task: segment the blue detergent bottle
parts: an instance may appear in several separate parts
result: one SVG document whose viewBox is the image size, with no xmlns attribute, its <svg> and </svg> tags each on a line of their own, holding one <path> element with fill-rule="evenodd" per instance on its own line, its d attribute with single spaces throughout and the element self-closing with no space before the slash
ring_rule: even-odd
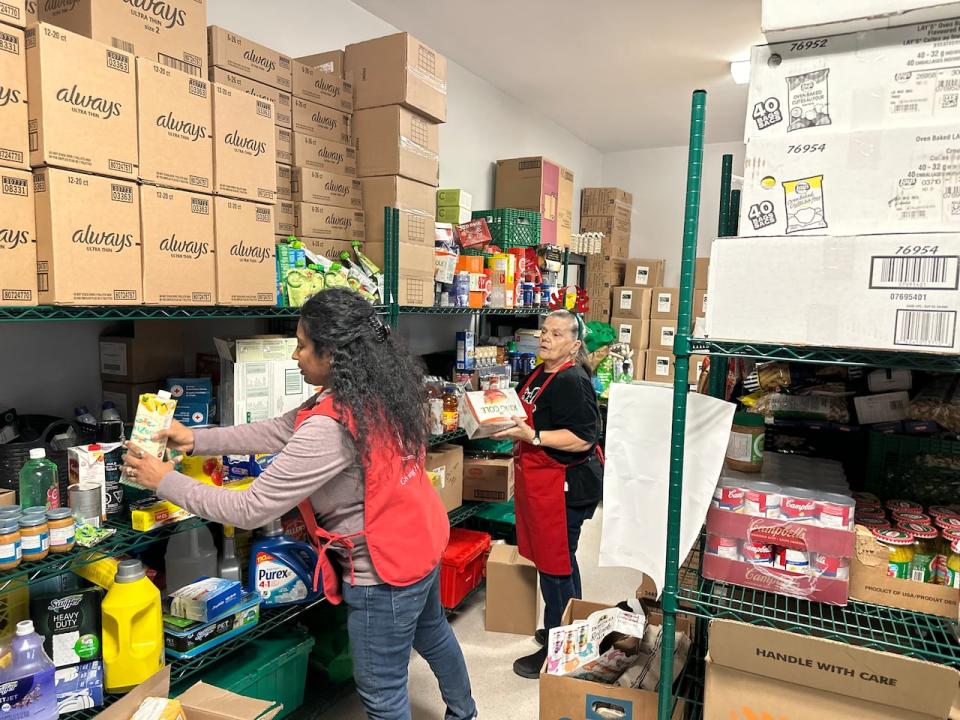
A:
<svg viewBox="0 0 960 720">
<path fill-rule="evenodd" d="M 275 607 L 306 603 L 322 596 L 322 577 L 317 592 L 313 592 L 313 577 L 317 560 L 316 550 L 309 544 L 297 541 L 284 534 L 281 520 L 276 520 L 263 527 L 250 552 L 249 590 L 258 594 L 261 599 L 261 607 Z"/>
</svg>

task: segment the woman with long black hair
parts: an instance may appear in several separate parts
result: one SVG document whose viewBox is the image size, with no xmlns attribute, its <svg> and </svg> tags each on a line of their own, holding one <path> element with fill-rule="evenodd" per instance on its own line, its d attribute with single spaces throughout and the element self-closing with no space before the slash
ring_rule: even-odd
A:
<svg viewBox="0 0 960 720">
<path fill-rule="evenodd" d="M 324 390 L 299 409 L 269 421 L 232 427 L 191 430 L 177 423 L 163 434 L 171 448 L 199 455 L 277 453 L 273 463 L 244 491 L 232 491 L 201 484 L 129 445 L 125 470 L 137 483 L 155 490 L 159 496 L 212 521 L 250 529 L 260 527 L 299 506 L 319 553 L 318 571 L 328 600 L 339 602 L 341 590 L 337 569 L 343 571 L 342 598 L 348 606 L 348 627 L 357 688 L 370 718 L 377 720 L 410 720 L 411 714 L 407 686 L 409 655 L 414 648 L 426 659 L 437 678 L 446 707 L 446 720 L 469 720 L 478 716 L 463 655 L 441 606 L 439 592 L 439 561 L 449 536 L 449 525 L 442 503 L 424 471 L 427 426 L 424 412 L 422 368 L 412 355 L 396 341 L 370 304 L 349 290 L 331 289 L 311 297 L 303 307 L 297 331 L 298 346 L 294 356 L 307 382 Z M 339 569 L 327 560 L 328 548 L 335 557 Z"/>
</svg>

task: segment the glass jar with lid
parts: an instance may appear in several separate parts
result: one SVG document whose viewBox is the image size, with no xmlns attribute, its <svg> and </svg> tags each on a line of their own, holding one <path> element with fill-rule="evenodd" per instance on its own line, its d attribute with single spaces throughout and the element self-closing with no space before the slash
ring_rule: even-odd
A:
<svg viewBox="0 0 960 720">
<path fill-rule="evenodd" d="M 888 568 L 887 573 L 888 577 L 899 579 L 909 579 L 911 565 L 914 553 L 914 537 L 907 532 L 899 530 L 873 528 L 872 532 L 875 538 L 888 552 Z"/>
<path fill-rule="evenodd" d="M 949 587 L 956 589 L 960 589 L 960 537 L 956 537 L 951 541 L 950 548 L 950 552 L 946 561 L 945 584 Z"/>
<path fill-rule="evenodd" d="M 939 534 L 932 526 L 923 524 L 906 522 L 898 524 L 898 529 L 912 535 L 914 540 L 913 555 L 910 566 L 910 577 L 911 581 L 935 584 L 937 580 L 936 561 Z"/>
</svg>

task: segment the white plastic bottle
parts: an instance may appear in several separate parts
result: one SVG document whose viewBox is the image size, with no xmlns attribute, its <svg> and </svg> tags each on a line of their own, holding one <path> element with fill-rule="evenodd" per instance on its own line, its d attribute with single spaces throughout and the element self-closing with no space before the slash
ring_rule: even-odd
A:
<svg viewBox="0 0 960 720">
<path fill-rule="evenodd" d="M 178 533 L 169 540 L 165 556 L 166 568 L 166 581 L 165 594 L 168 595 L 202 577 L 216 577 L 218 572 L 218 556 L 212 535 L 208 527 L 202 526 Z"/>
</svg>

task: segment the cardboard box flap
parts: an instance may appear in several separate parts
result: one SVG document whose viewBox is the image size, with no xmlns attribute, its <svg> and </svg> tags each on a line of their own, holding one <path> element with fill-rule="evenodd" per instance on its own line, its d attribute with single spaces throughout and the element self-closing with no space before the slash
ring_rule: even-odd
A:
<svg viewBox="0 0 960 720">
<path fill-rule="evenodd" d="M 245 697 L 202 682 L 198 682 L 178 698 L 191 720 L 216 720 L 220 719 L 239 720 L 270 720 L 283 709 L 283 705 L 267 701 Z"/>
<path fill-rule="evenodd" d="M 488 556 L 487 563 L 491 563 L 516 566 L 523 566 L 536 567 L 530 560 L 520 555 L 518 547 L 501 543 L 494 543 Z"/>
<path fill-rule="evenodd" d="M 95 716 L 96 720 L 129 720 L 138 709 L 143 700 L 150 697 L 169 697 L 171 667 L 168 665 L 134 688 L 122 698 Z"/>
<path fill-rule="evenodd" d="M 955 669 L 933 663 L 820 638 L 798 635 L 781 630 L 754 626 L 729 620 L 713 620 L 709 629 L 709 661 L 718 665 L 787 683 L 941 718 L 947 717 L 957 693 L 960 675 Z"/>
</svg>

